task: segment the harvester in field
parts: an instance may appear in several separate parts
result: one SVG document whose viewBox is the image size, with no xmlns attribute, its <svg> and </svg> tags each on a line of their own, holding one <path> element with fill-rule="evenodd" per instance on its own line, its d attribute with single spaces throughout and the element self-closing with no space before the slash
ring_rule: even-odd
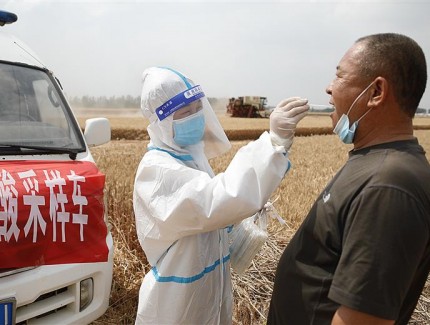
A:
<svg viewBox="0 0 430 325">
<path fill-rule="evenodd" d="M 251 96 L 243 96 L 245 97 L 230 98 L 227 107 L 227 113 L 232 117 L 240 117 L 255 118 L 268 117 L 273 109 L 267 106 L 267 97 Z"/>
</svg>

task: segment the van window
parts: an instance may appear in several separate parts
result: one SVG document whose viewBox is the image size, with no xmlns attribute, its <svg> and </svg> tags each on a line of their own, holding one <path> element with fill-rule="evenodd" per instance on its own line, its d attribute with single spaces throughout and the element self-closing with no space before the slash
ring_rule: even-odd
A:
<svg viewBox="0 0 430 325">
<path fill-rule="evenodd" d="M 70 149 L 81 151 L 86 150 L 79 132 L 79 127 L 57 91 L 51 78 L 46 71 L 12 64 L 0 63 L 0 146 L 9 145 L 34 146 L 47 148 Z"/>
</svg>

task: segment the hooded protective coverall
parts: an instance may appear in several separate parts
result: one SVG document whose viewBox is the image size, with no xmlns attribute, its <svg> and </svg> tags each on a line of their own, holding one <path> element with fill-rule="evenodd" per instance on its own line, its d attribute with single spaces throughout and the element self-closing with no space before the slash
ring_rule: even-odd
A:
<svg viewBox="0 0 430 325">
<path fill-rule="evenodd" d="M 230 324 L 232 320 L 232 293 L 230 273 L 230 258 L 228 233 L 231 225 L 236 224 L 259 211 L 282 180 L 290 165 L 285 147 L 272 145 L 270 133 L 264 132 L 259 139 L 241 148 L 225 171 L 215 176 L 207 160 L 220 155 L 230 149 L 230 144 L 209 103 L 200 87 L 181 74 L 168 68 L 149 68 L 144 71 L 141 107 L 144 115 L 150 122 L 148 129 L 150 140 L 147 151 L 137 169 L 133 199 L 138 239 L 152 268 L 145 276 L 140 291 L 136 324 Z M 173 112 L 192 100 L 201 100 L 205 123 L 203 140 L 191 146 L 178 146 L 174 140 Z"/>
</svg>

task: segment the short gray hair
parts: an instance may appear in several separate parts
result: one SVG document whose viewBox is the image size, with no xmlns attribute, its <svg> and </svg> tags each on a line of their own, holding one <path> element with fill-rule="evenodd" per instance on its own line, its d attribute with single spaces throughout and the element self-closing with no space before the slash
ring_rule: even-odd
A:
<svg viewBox="0 0 430 325">
<path fill-rule="evenodd" d="M 427 72 L 425 55 L 420 46 L 412 39 L 404 35 L 392 33 L 383 33 L 366 36 L 358 39 L 355 43 L 359 43 L 364 45 L 363 54 L 359 64 L 364 78 L 374 79 L 379 76 L 386 78 L 392 84 L 394 91 L 394 95 L 401 108 L 411 117 L 413 117 L 425 90 L 427 79 Z"/>
</svg>

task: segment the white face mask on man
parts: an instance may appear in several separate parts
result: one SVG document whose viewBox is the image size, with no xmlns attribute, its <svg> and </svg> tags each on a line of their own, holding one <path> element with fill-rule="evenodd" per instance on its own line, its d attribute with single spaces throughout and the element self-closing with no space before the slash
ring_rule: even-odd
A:
<svg viewBox="0 0 430 325">
<path fill-rule="evenodd" d="M 337 134 L 341 141 L 345 143 L 345 144 L 349 144 L 353 143 L 354 138 L 358 125 L 359 121 L 370 112 L 370 109 L 361 117 L 350 126 L 348 115 L 355 104 L 368 89 L 373 85 L 374 81 L 372 81 L 356 98 L 351 105 L 346 115 L 342 114 L 341 118 L 338 121 L 333 131 L 336 135 Z"/>
</svg>

